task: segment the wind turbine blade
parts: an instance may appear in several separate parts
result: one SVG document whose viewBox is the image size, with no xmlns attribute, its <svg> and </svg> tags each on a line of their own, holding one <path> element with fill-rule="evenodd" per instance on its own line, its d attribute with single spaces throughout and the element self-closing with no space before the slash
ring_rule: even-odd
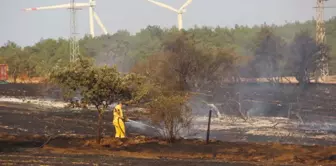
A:
<svg viewBox="0 0 336 166">
<path fill-rule="evenodd" d="M 180 7 L 179 11 L 180 11 L 188 6 L 192 1 L 193 0 L 187 0 L 187 2 Z"/>
<path fill-rule="evenodd" d="M 161 7 L 166 8 L 173 11 L 178 12 L 178 10 L 170 6 L 163 3 L 152 0 L 148 0 L 148 1 L 157 5 Z"/>
<path fill-rule="evenodd" d="M 29 8 L 23 10 L 27 11 L 42 10 L 53 9 L 68 8 L 70 7 L 70 4 L 61 4 L 63 5 L 59 5 L 47 6 L 41 7 Z"/>
<path fill-rule="evenodd" d="M 65 8 L 66 9 L 71 7 L 71 4 L 69 3 L 67 4 L 56 5 L 50 6 L 39 7 L 31 8 L 22 9 L 25 11 L 29 11 L 42 10 L 57 9 L 61 9 Z M 90 5 L 87 3 L 75 3 L 75 8 L 89 7 Z"/>
<path fill-rule="evenodd" d="M 96 12 L 93 11 L 93 15 L 97 22 L 97 23 L 101 28 L 105 34 L 109 34 L 108 33 L 105 27 L 100 19 L 96 13 Z"/>
</svg>

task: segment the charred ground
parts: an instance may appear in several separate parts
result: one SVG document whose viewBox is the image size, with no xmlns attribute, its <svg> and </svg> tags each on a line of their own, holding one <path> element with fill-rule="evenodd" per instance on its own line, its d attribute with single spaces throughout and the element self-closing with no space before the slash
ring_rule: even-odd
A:
<svg viewBox="0 0 336 166">
<path fill-rule="evenodd" d="M 336 162 L 328 159 L 336 151 L 335 146 L 318 146 L 284 145 L 277 143 L 227 143 L 213 141 L 210 145 L 205 145 L 203 141 L 195 140 L 183 140 L 171 145 L 157 139 L 142 137 L 135 131 L 128 131 L 132 138 L 121 142 L 112 138 L 114 131 L 111 121 L 111 113 L 107 112 L 104 117 L 104 138 L 101 146 L 96 145 L 93 138 L 96 133 L 96 123 L 97 115 L 96 111 L 82 110 L 73 111 L 54 109 L 44 110 L 29 103 L 17 104 L 2 102 L 0 108 L 1 155 L 0 159 L 2 163 L 23 164 L 27 163 L 34 164 L 45 163 L 53 165 L 62 164 L 70 164 L 89 165 L 96 162 L 103 166 L 109 163 L 123 163 L 127 165 L 162 163 L 164 165 L 230 165 L 224 162 L 246 162 L 262 164 L 271 164 L 314 165 L 318 164 L 331 165 Z M 335 85 L 312 85 L 299 96 L 299 105 L 297 95 L 288 95 L 295 85 L 285 84 L 277 88 L 262 84 L 242 84 L 215 90 L 218 91 L 240 91 L 241 102 L 245 111 L 252 108 L 254 102 L 267 103 L 272 106 L 279 107 L 293 103 L 292 109 L 301 112 L 303 118 L 307 121 L 311 118 L 315 118 L 332 117 L 336 116 L 336 106 Z M 17 84 L 0 85 L 2 95 L 20 97 L 44 97 L 53 93 L 44 89 L 44 85 L 32 84 L 21 85 Z M 227 98 L 221 96 L 217 96 L 211 99 L 218 104 Z M 128 113 L 129 118 L 138 119 L 142 115 L 135 113 Z M 40 148 L 49 138 L 51 139 L 46 146 Z M 278 115 L 288 115 L 280 112 L 286 109 L 279 109 Z M 223 137 L 228 137 L 233 135 L 222 134 Z M 247 165 L 241 163 L 231 165 Z M 116 158 L 116 154 L 123 156 Z M 217 132 L 213 136 L 221 134 Z M 13 155 L 18 157 L 13 159 Z M 19 162 L 18 158 L 23 160 Z"/>
</svg>

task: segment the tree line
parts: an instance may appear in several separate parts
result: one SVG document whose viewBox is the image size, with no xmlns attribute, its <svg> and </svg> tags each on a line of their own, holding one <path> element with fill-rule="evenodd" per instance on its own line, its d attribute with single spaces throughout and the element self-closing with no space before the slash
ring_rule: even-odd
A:
<svg viewBox="0 0 336 166">
<path fill-rule="evenodd" d="M 289 76 L 295 75 L 282 66 L 286 60 L 293 60 L 291 56 L 294 56 L 288 50 L 290 44 L 293 44 L 294 39 L 300 32 L 305 31 L 307 37 L 314 38 L 315 34 L 315 30 L 314 21 L 307 21 L 302 23 L 289 23 L 281 26 L 271 25 L 263 25 L 251 27 L 237 25 L 233 28 L 211 27 L 197 27 L 191 28 L 185 31 L 193 35 L 193 39 L 198 46 L 196 47 L 218 47 L 230 49 L 241 59 L 239 72 L 241 76 L 248 77 L 263 77 L 271 75 L 280 76 L 284 75 Z M 121 30 L 111 35 L 104 35 L 93 38 L 86 36 L 80 40 L 80 49 L 81 55 L 91 57 L 95 59 L 98 65 L 105 64 L 110 65 L 119 64 L 117 67 L 119 71 L 126 72 L 130 71 L 137 62 L 144 60 L 162 49 L 162 44 L 169 38 L 172 33 L 177 32 L 176 28 L 167 29 L 156 26 L 149 26 L 132 35 L 127 30 Z M 22 47 L 13 42 L 9 41 L 0 48 L 0 63 L 7 63 L 9 66 L 9 74 L 14 80 L 21 75 L 25 75 L 29 77 L 42 77 L 46 76 L 54 65 L 63 66 L 69 64 L 69 42 L 65 39 L 44 39 L 32 46 Z M 334 60 L 336 43 L 335 31 L 336 27 L 336 19 L 334 18 L 326 22 L 327 45 L 330 47 L 330 58 L 329 66 L 331 73 L 334 73 L 336 68 L 336 61 Z M 275 59 L 279 66 L 268 66 L 267 69 L 270 68 L 268 73 L 264 73 L 265 59 L 263 59 L 262 50 L 255 50 L 259 46 L 263 47 L 267 47 L 269 53 L 264 53 Z M 264 36 L 271 36 L 270 41 L 266 41 L 260 42 Z M 253 69 L 254 73 L 246 72 Z M 271 43 L 274 39 L 274 49 Z M 260 64 L 250 65 L 257 62 Z M 266 28 L 270 32 L 265 32 Z M 265 46 L 265 42 L 270 44 Z M 259 61 L 261 57 L 263 60 Z"/>
</svg>

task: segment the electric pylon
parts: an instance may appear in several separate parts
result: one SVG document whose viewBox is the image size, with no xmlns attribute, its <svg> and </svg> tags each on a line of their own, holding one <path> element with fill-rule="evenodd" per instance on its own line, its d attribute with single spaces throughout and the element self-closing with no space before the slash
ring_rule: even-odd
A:
<svg viewBox="0 0 336 166">
<path fill-rule="evenodd" d="M 70 40 L 69 38 L 70 44 L 70 62 L 73 62 L 77 60 L 79 55 L 80 55 L 79 48 L 78 39 L 77 35 L 78 35 L 77 31 L 76 18 L 76 12 L 77 8 L 75 6 L 75 0 L 70 0 L 71 7 L 70 8 Z"/>
<path fill-rule="evenodd" d="M 322 44 L 322 46 L 320 62 L 319 66 L 320 70 L 319 77 L 324 81 L 326 81 L 327 77 L 329 74 L 328 63 L 327 56 L 327 52 L 325 47 L 326 41 L 325 29 L 324 14 L 324 2 L 328 0 L 317 0 L 316 15 L 316 41 L 318 44 Z"/>
</svg>

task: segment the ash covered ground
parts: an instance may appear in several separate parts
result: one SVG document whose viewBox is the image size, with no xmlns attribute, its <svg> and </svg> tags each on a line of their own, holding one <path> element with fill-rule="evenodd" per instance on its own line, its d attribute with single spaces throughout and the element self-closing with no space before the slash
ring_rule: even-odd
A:
<svg viewBox="0 0 336 166">
<path fill-rule="evenodd" d="M 289 84 L 285 84 L 281 87 L 277 87 L 261 84 L 243 84 L 238 86 L 234 85 L 228 86 L 224 88 L 213 90 L 213 95 L 210 99 L 194 100 L 191 103 L 194 112 L 194 119 L 193 126 L 190 133 L 182 136 L 189 138 L 205 138 L 208 118 L 208 110 L 212 108 L 213 112 L 211 126 L 211 138 L 226 141 L 276 142 L 300 144 L 307 144 L 336 145 L 336 85 L 331 85 L 315 84 L 310 87 L 299 95 L 292 93 L 295 89 L 295 85 Z M 2 97 L 0 97 L 0 131 L 18 134 L 44 134 L 48 135 L 63 134 L 96 135 L 95 131 L 97 115 L 95 111 L 85 110 L 70 110 L 63 107 L 67 104 L 59 100 L 50 100 L 51 97 L 55 98 L 56 94 L 51 91 L 46 91 L 42 85 L 30 84 L 8 84 L 0 86 Z M 158 134 L 153 129 L 145 125 L 141 126 L 133 121 L 133 123 L 128 123 L 128 132 L 141 134 L 150 135 Z M 104 135 L 113 135 L 114 130 L 111 124 L 112 118 L 111 112 L 107 112 L 104 117 Z M 128 113 L 130 118 L 134 120 L 139 120 L 139 115 L 126 109 L 126 114 Z M 204 101 L 211 101 L 216 108 L 208 107 L 209 103 L 204 104 Z M 238 98 L 230 94 L 238 94 L 235 92 L 239 92 Z M 241 107 L 236 107 L 238 102 Z M 229 100 L 235 101 L 230 103 Z"/>
<path fill-rule="evenodd" d="M 235 100 L 240 106 L 238 111 L 234 104 L 228 102 L 228 97 L 220 93 L 210 99 L 201 99 L 209 102 L 201 106 L 194 103 L 195 114 L 193 127 L 188 134 L 182 135 L 186 138 L 199 138 L 204 139 L 206 133 L 208 117 L 207 116 L 209 108 L 213 110 L 210 138 L 223 141 L 234 142 L 275 142 L 297 144 L 332 146 L 336 145 L 336 85 L 321 85 L 311 87 L 299 96 L 290 94 L 289 92 L 293 85 L 284 85 L 286 90 L 282 89 L 267 88 L 253 84 L 239 85 L 240 92 L 239 97 L 235 99 L 232 94 L 229 100 Z M 79 110 L 63 108 L 67 104 L 59 100 L 49 100 L 58 95 L 44 90 L 38 85 L 31 85 L 7 84 L 0 87 L 2 96 L 0 98 L 0 133 L 4 133 L 17 136 L 34 135 L 59 136 L 94 137 L 96 133 L 96 125 L 97 115 L 95 111 L 89 110 Z M 133 135 L 138 135 L 157 136 L 157 132 L 152 128 L 142 123 L 126 123 L 128 134 Z M 104 117 L 104 130 L 103 135 L 110 138 L 114 133 L 114 129 L 111 123 L 112 119 L 112 112 L 107 112 Z M 132 109 L 126 109 L 126 113 L 132 120 L 142 121 L 139 112 L 128 111 Z M 140 162 L 150 163 L 165 162 L 169 165 L 178 163 L 182 164 L 186 161 L 182 161 L 144 160 Z M 10 155 L 6 153 L 2 153 L 0 160 L 5 163 L 14 163 Z M 64 161 L 74 161 L 76 164 L 76 157 L 70 156 L 64 156 Z M 43 154 L 35 154 L 42 157 L 46 156 L 50 162 L 55 162 L 49 159 L 52 155 Z M 216 90 L 229 92 L 238 87 Z M 111 162 L 124 162 L 120 159 L 116 160 L 111 157 Z M 127 159 L 130 165 L 138 160 Z M 18 156 L 24 157 L 28 154 L 18 152 Z M 90 159 L 83 161 L 90 165 Z M 203 163 L 211 165 L 219 163 Z M 200 100 L 194 100 L 198 103 L 202 103 Z M 216 107 L 209 107 L 211 105 Z"/>
</svg>

